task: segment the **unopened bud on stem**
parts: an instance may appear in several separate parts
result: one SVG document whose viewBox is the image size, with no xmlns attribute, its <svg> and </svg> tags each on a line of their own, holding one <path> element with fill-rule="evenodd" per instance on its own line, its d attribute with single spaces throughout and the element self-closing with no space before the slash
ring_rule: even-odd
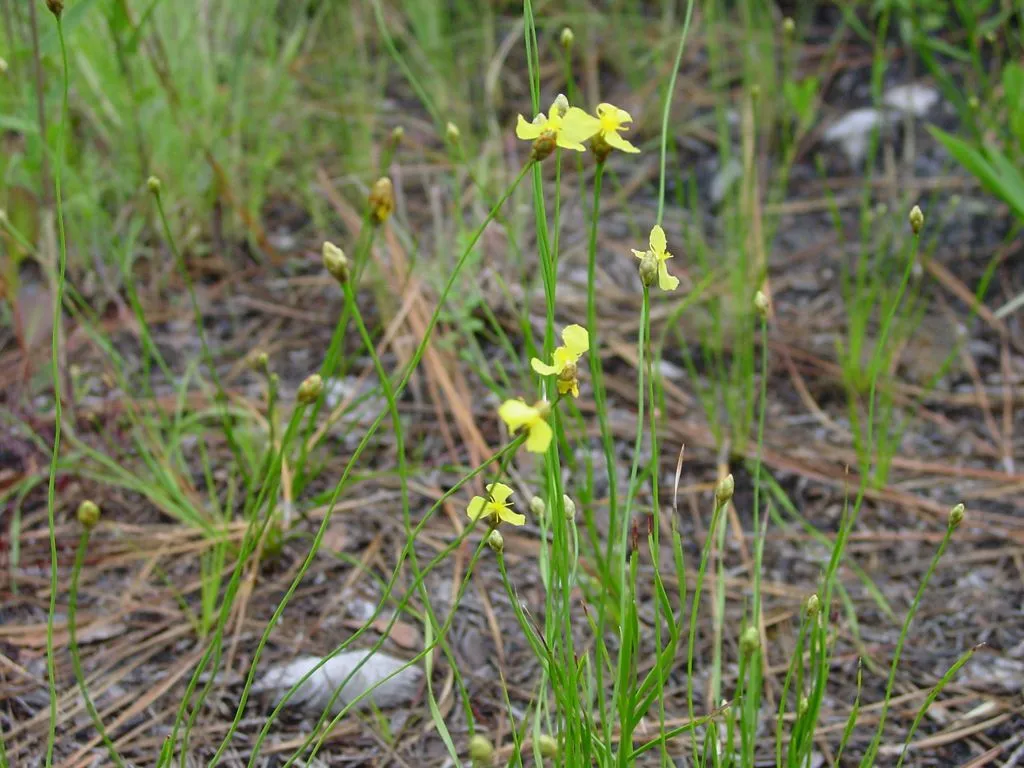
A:
<svg viewBox="0 0 1024 768">
<path fill-rule="evenodd" d="M 962 522 L 965 516 L 966 509 L 964 503 L 959 503 L 952 508 L 949 513 L 948 524 L 951 529 L 956 529 Z"/>
<path fill-rule="evenodd" d="M 77 509 L 77 518 L 81 526 L 87 530 L 93 529 L 100 519 L 100 509 L 97 504 L 90 500 L 83 500 L 79 505 Z"/>
<path fill-rule="evenodd" d="M 767 318 L 770 311 L 770 301 L 767 295 L 763 292 L 759 290 L 755 295 L 754 300 L 755 309 L 762 318 Z"/>
<path fill-rule="evenodd" d="M 322 259 L 324 267 L 341 285 L 348 281 L 350 275 L 349 262 L 343 250 L 329 241 L 324 241 L 322 248 Z"/>
<path fill-rule="evenodd" d="M 919 206 L 915 205 L 911 210 L 908 218 L 913 232 L 915 235 L 919 235 L 924 225 L 924 214 Z"/>
<path fill-rule="evenodd" d="M 469 754 L 472 762 L 476 765 L 482 765 L 490 763 L 494 755 L 494 748 L 490 741 L 485 737 L 479 734 L 475 734 L 469 741 Z"/>
<path fill-rule="evenodd" d="M 394 191 L 392 181 L 387 177 L 381 177 L 372 186 L 368 199 L 372 218 L 378 224 L 382 223 L 389 218 L 394 209 Z"/>
<path fill-rule="evenodd" d="M 741 637 L 740 644 L 741 650 L 744 655 L 751 655 L 757 651 L 760 645 L 760 638 L 757 628 L 753 626 L 749 626 L 744 631 Z"/>
<path fill-rule="evenodd" d="M 487 544 L 495 553 L 500 554 L 503 552 L 504 546 L 504 542 L 502 534 L 497 529 L 493 529 L 488 535 Z"/>
<path fill-rule="evenodd" d="M 733 475 L 730 473 L 719 482 L 715 490 L 715 495 L 716 503 L 720 506 L 724 505 L 732 499 L 734 492 L 735 484 Z"/>
<path fill-rule="evenodd" d="M 323 390 L 323 380 L 319 374 L 312 374 L 304 380 L 297 390 L 297 401 L 303 405 L 310 405 L 316 402 L 319 398 Z"/>
</svg>

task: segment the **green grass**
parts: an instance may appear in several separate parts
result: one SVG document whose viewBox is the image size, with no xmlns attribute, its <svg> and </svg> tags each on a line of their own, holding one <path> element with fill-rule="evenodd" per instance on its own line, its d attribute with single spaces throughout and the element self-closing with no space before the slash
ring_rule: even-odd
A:
<svg viewBox="0 0 1024 768">
<path fill-rule="evenodd" d="M 50 352 L 55 431 L 48 470 L 27 477 L 5 495 L 20 504 L 45 477 L 50 556 L 47 658 L 49 701 L 46 766 L 60 743 L 54 624 L 63 590 L 57 564 L 58 474 L 74 475 L 101 495 L 127 493 L 207 541 L 193 566 L 201 585 L 195 602 L 172 588 L 201 658 L 175 693 L 174 714 L 156 766 L 185 765 L 227 669 L 225 645 L 243 581 L 300 534 L 310 506 L 327 506 L 243 668 L 241 688 L 209 763 L 222 761 L 252 722 L 251 696 L 268 650 L 320 552 L 338 502 L 359 493 L 371 449 L 394 455 L 394 468 L 381 473 L 398 491 L 404 543 L 370 619 L 321 660 L 367 644 L 376 654 L 399 618 L 418 622 L 423 641 L 406 664 L 426 671 L 424 719 L 456 765 L 467 759 L 459 718 L 470 735 L 479 732 L 473 682 L 460 668 L 450 633 L 468 589 L 495 570 L 539 673 L 526 704 L 502 685 L 511 764 L 627 766 L 688 756 L 695 766 L 808 765 L 822 728 L 838 639 L 848 626 L 862 655 L 849 570 L 900 635 L 890 659 L 864 661 L 884 694 L 875 731 L 859 724 L 861 673 L 838 750 L 854 749 L 865 768 L 877 759 L 910 625 L 959 521 L 954 515 L 903 619 L 846 549 L 869 492 L 886 487 L 913 410 L 895 398 L 900 354 L 919 328 L 930 297 L 913 269 L 931 255 L 936 217 L 909 231 L 909 194 L 891 211 L 874 206 L 873 180 L 880 138 L 872 137 L 859 220 L 840 279 L 844 321 L 835 352 L 858 471 L 837 530 L 818 529 L 801 514 L 766 465 L 773 314 L 755 304 L 768 279 L 789 179 L 820 112 L 824 75 L 845 35 L 860 35 L 872 51 L 872 99 L 880 104 L 890 25 L 949 92 L 948 67 L 966 67 L 986 101 L 957 104 L 974 129 L 960 138 L 932 129 L 954 157 L 1019 218 L 1024 191 L 1014 165 L 1024 151 L 1020 66 L 1011 63 L 1017 42 L 997 51 L 998 73 L 981 49 L 1006 12 L 970 0 L 920 9 L 896 1 L 848 9 L 817 75 L 796 75 L 805 18 L 781 27 L 765 2 L 611 3 L 602 19 L 588 4 L 506 3 L 237 3 L 77 0 L 57 19 L 43 12 L 35 35 L 8 11 L 2 58 L 22 76 L 0 80 L 3 126 L 22 140 L 0 163 L 7 317 L 17 309 L 24 261 L 40 263 L 56 289 Z M 321 173 L 333 174 L 362 217 L 359 231 L 336 237 L 349 255 L 352 276 L 338 286 L 339 318 L 301 397 L 283 393 L 274 357 L 255 360 L 263 398 L 252 408 L 226 386 L 194 276 L 212 249 L 214 207 L 225 211 L 217 236 L 270 270 L 285 266 L 264 225 L 272 201 L 288 199 L 310 215 L 303 236 L 338 231 L 334 216 L 315 189 Z M 602 47 L 614 79 L 637 92 L 655 76 L 658 84 L 631 106 L 643 156 L 658 156 L 656 223 L 669 231 L 670 267 L 693 283 L 673 294 L 636 281 L 635 408 L 626 464 L 613 414 L 598 266 L 634 155 L 614 154 L 605 162 L 563 148 L 536 160 L 522 143 L 509 169 L 513 116 L 538 114 L 560 90 L 589 112 L 588 54 L 609 19 L 626 33 Z M 429 344 L 451 351 L 491 396 L 550 402 L 551 445 L 530 459 L 524 437 L 514 434 L 422 511 L 411 490 L 425 458 L 411 437 L 404 399 Z M 524 607 L 523 580 L 482 520 L 467 525 L 428 560 L 416 546 L 426 526 L 449 503 L 462 511 L 472 490 L 509 478 L 543 501 L 544 515 L 530 514 L 542 602 Z M 661 473 L 681 449 L 667 438 L 662 363 L 681 357 L 724 470 L 699 501 L 699 527 L 684 533 L 677 495 Z M 801 608 L 782 681 L 767 670 L 778 649 L 764 630 L 763 561 L 771 532 L 795 527 L 809 533 L 826 564 Z M 710 222 L 676 144 L 680 63 L 699 44 L 708 45 L 709 129 L 722 167 L 738 160 L 743 171 Z M 442 264 L 426 281 L 438 298 L 405 366 L 379 352 L 390 286 L 374 258 L 393 236 L 415 264 Z M 96 441 L 67 429 L 61 327 L 79 326 L 126 398 L 119 425 L 98 425 Z M 444 166 L 437 243 L 400 214 L 375 222 L 364 192 L 395 160 Z M 385 404 L 344 457 L 333 456 L 324 424 L 366 408 L 367 397 L 334 414 L 319 384 L 352 373 L 357 359 L 367 359 L 375 393 Z M 529 369 L 529 357 L 551 360 L 561 330 L 573 321 L 589 327 L 591 348 L 577 370 L 588 394 L 578 402 Z M 71 571 L 68 617 L 75 681 L 111 762 L 127 763 L 90 698 L 74 629 L 80 579 L 94 532 L 84 530 Z M 83 285 L 98 270 L 109 293 L 123 298 L 135 321 L 138 348 L 128 355 L 103 330 Z M 201 351 L 193 360 L 169 361 L 147 310 L 161 298 L 187 310 Z M 745 520 L 753 553 L 739 626 L 726 618 L 729 515 Z M 332 715 L 333 699 L 283 764 L 310 764 L 367 693 Z M 581 305 L 563 280 L 577 217 L 583 217 L 587 286 Z M 245 757 L 255 767 L 300 680 L 262 722 Z M 449 568 L 458 551 L 466 567 L 447 606 L 431 598 L 430 580 Z M 646 211 L 626 199 L 630 245 L 647 248 Z M 937 48 L 926 35 L 960 21 L 968 32 L 962 48 Z M 905 738 L 909 745 L 926 709 L 970 657 L 970 651 L 939 678 Z M 488 284 L 517 315 L 499 316 L 479 282 L 494 261 L 499 268 Z M 434 674 L 441 666 L 452 670 L 454 704 L 446 711 Z M 492 221 L 504 226 L 506 253 L 481 242 Z M 55 254 L 45 244 L 51 198 L 59 234 Z M 685 714 L 666 690 L 686 672 Z M 846 246 L 851 230 L 834 203 L 836 240 Z M 38 63 L 48 74 L 42 94 L 25 75 Z M 496 421 L 489 406 L 467 404 L 482 424 Z M 375 713 L 380 738 L 395 743 L 385 717 Z M 173 409 L 154 407 L 158 391 L 173 393 Z M 993 275 L 994 261 L 975 290 L 979 304 Z M 609 491 L 597 488 L 594 462 L 603 463 Z M 576 31 L 571 50 L 558 43 L 567 23 Z M 0 732 L 0 766 L 15 765 Z M 281 499 L 290 499 L 299 517 L 284 520 Z M 385 630 L 369 642 L 384 611 L 392 611 Z M 926 391 L 953 365 L 953 349 Z M 237 520 L 246 527 L 239 543 L 228 535 Z M 484 78 L 464 77 L 484 63 Z"/>
</svg>

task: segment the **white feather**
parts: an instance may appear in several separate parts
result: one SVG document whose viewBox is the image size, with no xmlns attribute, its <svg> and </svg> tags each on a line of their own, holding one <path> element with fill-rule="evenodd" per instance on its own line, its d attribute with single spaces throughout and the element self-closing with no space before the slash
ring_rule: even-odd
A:
<svg viewBox="0 0 1024 768">
<path fill-rule="evenodd" d="M 377 707 L 385 708 L 399 705 L 408 701 L 415 695 L 423 673 L 416 665 L 401 669 L 407 662 L 379 652 L 368 657 L 366 651 L 359 650 L 341 653 L 329 659 L 300 686 L 287 703 L 322 712 L 334 694 L 361 661 L 366 660 L 342 689 L 332 706 L 332 713 L 336 714 L 345 706 L 372 688 L 371 693 L 359 703 L 358 707 L 371 700 Z M 270 691 L 274 693 L 276 703 L 280 703 L 289 689 L 321 661 L 319 657 L 305 656 L 270 668 L 254 686 L 255 691 Z"/>
</svg>

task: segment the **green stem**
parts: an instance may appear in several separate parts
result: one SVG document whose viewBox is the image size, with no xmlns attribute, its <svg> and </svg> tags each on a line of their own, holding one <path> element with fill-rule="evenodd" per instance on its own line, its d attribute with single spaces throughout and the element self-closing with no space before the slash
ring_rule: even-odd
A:
<svg viewBox="0 0 1024 768">
<path fill-rule="evenodd" d="M 693 667 L 697 622 L 697 617 L 699 610 L 704 579 L 710 555 L 721 514 L 729 502 L 720 503 L 716 497 L 712 518 L 707 533 L 697 574 L 694 594 L 692 599 L 691 612 L 688 631 L 687 666 L 687 695 L 688 717 L 691 723 L 694 719 L 693 676 Z M 700 765 L 698 750 L 695 733 L 691 732 L 694 765 Z"/>
<path fill-rule="evenodd" d="M 241 449 L 235 437 L 228 411 L 228 398 L 217 370 L 216 363 L 208 343 L 204 329 L 202 312 L 186 262 L 173 235 L 167 218 L 159 185 L 153 185 L 150 189 L 155 199 L 163 230 L 179 271 L 186 286 L 190 299 L 202 352 L 205 359 L 215 386 L 217 404 L 220 410 L 221 423 L 226 438 L 245 486 L 249 489 L 251 480 Z"/>
<path fill-rule="evenodd" d="M 57 712 L 57 690 L 54 639 L 53 635 L 58 583 L 58 567 L 55 524 L 56 479 L 62 424 L 62 399 L 59 358 L 59 340 L 67 261 L 67 246 L 62 195 L 62 169 L 65 151 L 69 95 L 69 70 L 66 44 L 61 16 L 55 13 L 57 31 L 61 53 L 63 81 L 62 88 L 62 109 L 58 137 L 54 179 L 59 241 L 59 263 L 53 309 L 51 340 L 52 376 L 54 395 L 54 440 L 50 463 L 47 499 L 47 515 L 51 564 L 49 606 L 46 637 L 46 646 L 49 706 L 49 717 L 45 763 L 47 768 L 52 765 L 56 736 Z"/>
<path fill-rule="evenodd" d="M 695 0 L 688 0 L 686 14 L 665 96 L 662 118 L 660 153 L 660 165 L 657 222 L 660 226 L 663 220 L 666 180 L 666 169 L 668 134 L 668 130 L 672 103 L 676 81 L 687 39 Z"/>
<path fill-rule="evenodd" d="M 627 679 L 627 668 L 634 662 L 626 618 L 631 608 L 630 597 L 634 590 L 630 588 L 630 564 L 636 558 L 626 556 L 629 546 L 632 501 L 637 491 L 637 482 L 644 427 L 646 393 L 645 388 L 645 345 L 650 318 L 650 299 L 648 286 L 644 285 L 643 290 L 640 327 L 638 332 L 637 347 L 638 362 L 637 367 L 637 396 L 638 410 L 632 462 L 623 515 L 619 523 L 619 538 L 621 553 L 618 576 L 619 602 L 620 650 L 617 678 L 613 698 L 622 702 L 627 698 L 627 692 L 623 690 Z M 632 734 L 632 705 L 620 707 L 620 736 L 619 765 L 624 766 L 631 752 Z"/>
<path fill-rule="evenodd" d="M 473 234 L 455 266 L 440 296 L 420 342 L 394 390 L 395 399 L 400 397 L 423 355 L 438 321 L 443 306 L 476 243 L 487 225 L 513 193 L 534 163 L 530 162 L 523 166 L 515 179 Z M 268 632 L 283 611 L 316 554 L 332 517 L 339 496 L 356 464 L 385 417 L 387 410 L 380 412 L 361 439 L 335 487 L 327 506 L 327 511 L 315 536 L 310 552 L 275 611 L 275 618 L 268 627 Z M 268 731 L 272 718 L 265 727 Z"/>
<path fill-rule="evenodd" d="M 498 479 L 502 476 L 507 462 L 526 438 L 521 436 L 472 470 L 437 500 L 413 531 L 413 537 L 407 540 L 373 615 L 352 635 L 336 647 L 287 691 L 265 722 L 251 752 L 248 764 L 249 768 L 255 765 L 261 746 L 278 715 L 305 682 L 332 658 L 343 652 L 366 632 L 375 626 L 376 619 L 382 612 L 396 585 L 404 562 L 414 544 L 419 533 L 443 504 L 479 475 L 494 461 L 501 461 Z M 379 634 L 380 638 L 368 651 L 368 655 L 373 654 L 389 636 L 391 627 L 395 624 L 418 584 L 434 567 L 444 561 L 450 553 L 462 545 L 473 528 L 468 526 L 456 539 L 429 562 L 411 586 L 405 598 L 400 601 L 389 622 Z M 335 687 L 338 693 L 361 667 L 361 663 L 342 681 Z M 299 751 L 303 750 L 312 740 L 312 734 Z M 335 696 L 324 710 L 329 712 Z"/>
<path fill-rule="evenodd" d="M 89 529 L 84 529 L 80 536 L 71 577 L 69 596 L 68 618 L 69 648 L 75 677 L 87 711 L 112 761 L 120 768 L 124 768 L 124 763 L 115 746 L 110 739 L 99 714 L 89 694 L 84 674 L 82 669 L 77 637 L 76 616 L 80 574 L 83 566 L 90 536 Z"/>
<path fill-rule="evenodd" d="M 897 669 L 904 645 L 913 619 L 916 614 L 922 597 L 937 567 L 939 561 L 948 547 L 955 528 L 951 523 L 947 528 L 946 532 L 919 586 L 909 611 L 902 626 L 891 665 L 881 712 L 877 728 L 873 739 L 861 762 L 862 768 L 874 765 L 874 759 L 878 750 L 887 716 Z"/>
</svg>

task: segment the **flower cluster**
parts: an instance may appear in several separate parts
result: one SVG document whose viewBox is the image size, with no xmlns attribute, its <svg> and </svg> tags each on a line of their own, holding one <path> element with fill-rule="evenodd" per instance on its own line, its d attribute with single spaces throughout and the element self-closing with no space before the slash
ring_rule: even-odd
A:
<svg viewBox="0 0 1024 768">
<path fill-rule="evenodd" d="M 564 94 L 558 94 L 547 113 L 539 113 L 530 122 L 522 115 L 518 116 L 516 134 L 519 139 L 533 141 L 532 158 L 539 161 L 550 155 L 556 147 L 580 151 L 586 150 L 583 142 L 590 140 L 592 149 L 599 162 L 603 161 L 612 149 L 633 153 L 641 151 L 620 135 L 633 120 L 629 113 L 608 103 L 599 104 L 594 117 L 576 106 L 570 106 Z"/>
<path fill-rule="evenodd" d="M 620 135 L 632 120 L 628 112 L 606 103 L 598 105 L 596 117 L 570 105 L 564 95 L 559 94 L 546 114 L 542 112 L 529 122 L 520 114 L 515 131 L 519 139 L 533 141 L 532 160 L 539 161 L 551 154 L 556 147 L 584 152 L 583 142 L 588 140 L 600 163 L 613 149 L 633 153 L 640 151 Z M 531 359 L 531 369 L 541 376 L 554 376 L 558 396 L 580 397 L 578 360 L 590 350 L 590 333 L 579 324 L 570 324 L 562 330 L 562 345 L 554 348 L 550 363 L 535 357 Z M 547 421 L 553 404 L 544 398 L 531 405 L 521 398 L 504 400 L 497 413 L 512 435 L 525 434 L 525 450 L 543 455 L 549 448 L 555 432 Z M 650 231 L 647 250 L 632 252 L 640 260 L 639 273 L 645 286 L 652 286 L 656 281 L 661 290 L 672 291 L 678 287 L 679 279 L 668 272 L 667 261 L 674 256 L 668 251 L 666 233 L 657 223 Z M 486 518 L 494 529 L 502 521 L 518 526 L 525 523 L 525 516 L 511 511 L 510 504 L 511 488 L 501 483 L 487 485 L 488 497 L 474 496 L 466 511 L 471 520 Z M 568 499 L 565 510 L 575 510 L 575 505 Z M 543 500 L 535 499 L 541 509 Z M 500 543 L 493 546 L 500 552 Z"/>
</svg>

